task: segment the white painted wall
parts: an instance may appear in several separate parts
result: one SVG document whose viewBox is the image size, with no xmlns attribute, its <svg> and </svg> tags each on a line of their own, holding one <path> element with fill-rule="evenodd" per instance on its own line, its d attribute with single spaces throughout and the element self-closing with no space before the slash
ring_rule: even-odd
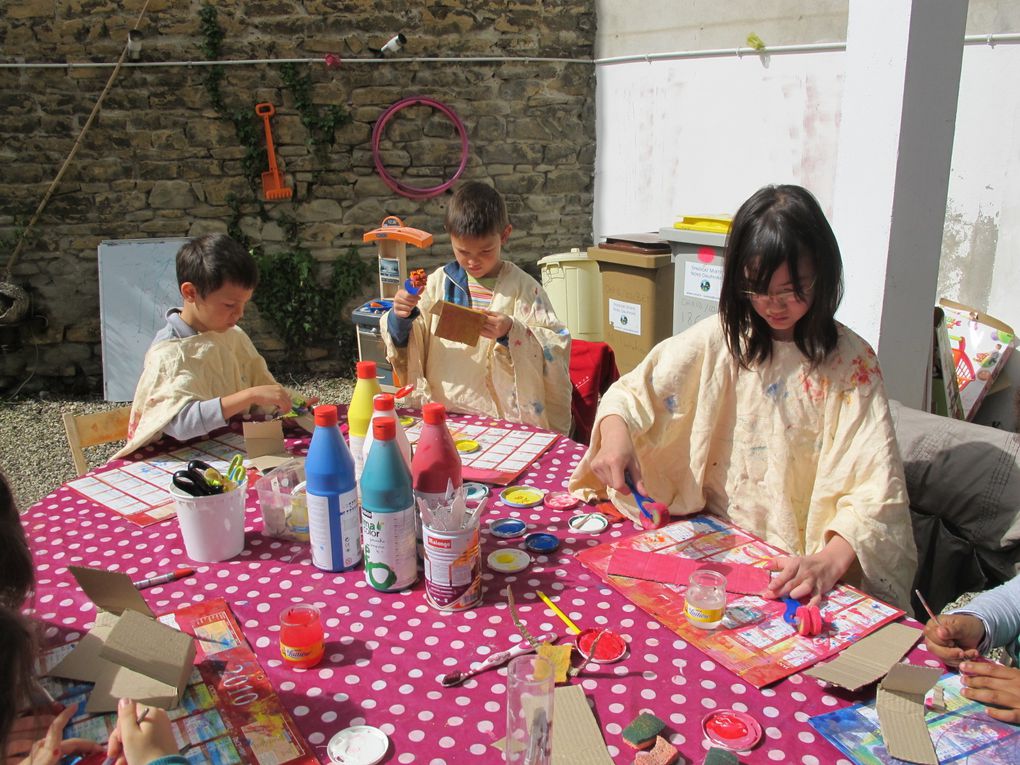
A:
<svg viewBox="0 0 1020 765">
<path fill-rule="evenodd" d="M 597 72 L 597 148 L 593 236 L 668 227 L 681 214 L 731 211 L 759 186 L 773 182 L 797 182 L 811 189 L 831 216 L 846 54 L 826 53 L 706 58 L 599 65 Z M 1020 276 L 1020 91 L 1013 86 L 1020 68 L 1020 44 L 966 46 L 964 53 L 938 293 L 981 309 L 1020 329 L 1020 301 L 1014 297 Z M 598 0 L 599 28 L 597 57 L 746 46 L 747 35 L 753 31 L 771 46 L 846 40 L 846 0 L 776 0 L 772 3 L 647 0 L 638 15 L 626 0 Z M 1020 4 L 1006 0 L 971 0 L 968 13 L 967 34 L 1020 33 Z M 978 419 L 1013 425 L 1010 394 L 999 394 L 987 399 Z M 1020 381 L 1020 353 L 1010 374 Z"/>
</svg>

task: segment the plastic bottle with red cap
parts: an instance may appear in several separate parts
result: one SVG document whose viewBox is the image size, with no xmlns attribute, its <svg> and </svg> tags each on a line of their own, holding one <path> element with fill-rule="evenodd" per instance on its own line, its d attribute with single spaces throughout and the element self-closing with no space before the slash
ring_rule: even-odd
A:
<svg viewBox="0 0 1020 765">
<path fill-rule="evenodd" d="M 336 406 L 322 405 L 314 409 L 315 426 L 305 463 L 306 483 L 306 494 L 312 562 L 319 569 L 334 572 L 349 570 L 358 565 L 362 557 L 360 516 L 354 471 L 354 461 L 338 427 L 338 414 Z"/>
<path fill-rule="evenodd" d="M 445 497 L 449 485 L 456 488 L 462 485 L 462 465 L 460 456 L 446 423 L 446 408 L 440 403 L 428 403 L 422 408 L 423 424 L 411 463 L 413 484 L 416 498 L 434 499 Z"/>
<path fill-rule="evenodd" d="M 409 588 L 418 578 L 415 521 L 416 511 L 410 471 L 399 450 L 395 435 L 399 425 L 394 419 L 382 418 L 373 421 L 373 442 L 369 448 L 361 481 L 361 520 L 364 543 L 365 573 L 368 584 L 376 590 L 391 592 Z"/>
<path fill-rule="evenodd" d="M 372 419 L 365 438 L 363 449 L 366 463 L 375 439 L 374 434 L 374 423 L 382 419 L 391 419 L 395 424 L 395 439 L 397 447 L 410 472 L 412 450 L 404 428 L 400 425 L 398 416 L 395 410 L 395 398 L 393 394 L 381 393 L 373 397 L 373 412 Z"/>
<path fill-rule="evenodd" d="M 373 397 L 382 392 L 377 377 L 377 367 L 375 361 L 360 361 L 356 363 L 357 379 L 347 414 L 349 432 L 350 450 L 354 460 L 354 473 L 356 482 L 360 478 L 364 463 L 364 443 L 373 413 Z"/>
</svg>

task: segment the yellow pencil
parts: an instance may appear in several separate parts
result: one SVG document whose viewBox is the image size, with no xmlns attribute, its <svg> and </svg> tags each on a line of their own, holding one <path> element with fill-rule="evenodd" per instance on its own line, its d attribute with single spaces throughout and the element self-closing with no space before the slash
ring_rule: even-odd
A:
<svg viewBox="0 0 1020 765">
<path fill-rule="evenodd" d="M 573 634 L 579 634 L 581 631 L 563 611 L 559 608 L 541 591 L 536 591 L 538 596 L 560 619 Z"/>
</svg>

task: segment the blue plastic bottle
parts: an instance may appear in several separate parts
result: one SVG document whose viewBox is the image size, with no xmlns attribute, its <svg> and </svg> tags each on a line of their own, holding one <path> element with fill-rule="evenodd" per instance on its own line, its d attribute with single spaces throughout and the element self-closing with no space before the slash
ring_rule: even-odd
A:
<svg viewBox="0 0 1020 765">
<path fill-rule="evenodd" d="M 415 528 L 416 511 L 410 473 L 395 439 L 395 430 L 398 425 L 394 419 L 382 418 L 373 421 L 373 443 L 367 456 L 360 483 L 362 506 L 361 514 L 366 580 L 374 589 L 387 592 L 405 589 L 417 581 L 417 552 Z"/>
<path fill-rule="evenodd" d="M 338 415 L 336 406 L 325 405 L 314 408 L 315 429 L 312 436 L 305 465 L 309 531 L 313 564 L 320 569 L 333 572 L 350 570 L 360 562 L 362 556 L 360 522 L 353 459 L 337 425 Z"/>
</svg>

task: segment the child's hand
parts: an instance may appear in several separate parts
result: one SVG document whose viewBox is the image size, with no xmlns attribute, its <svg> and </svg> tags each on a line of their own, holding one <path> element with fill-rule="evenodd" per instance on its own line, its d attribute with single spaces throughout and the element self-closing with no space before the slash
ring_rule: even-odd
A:
<svg viewBox="0 0 1020 765">
<path fill-rule="evenodd" d="M 57 765 L 65 755 L 76 754 L 89 754 L 101 750 L 101 746 L 95 742 L 84 739 L 71 739 L 63 740 L 63 730 L 77 709 L 77 705 L 71 705 L 51 719 L 44 738 L 35 741 L 27 751 L 28 756 L 18 765 Z M 17 721 L 8 742 L 7 757 L 20 756 L 25 750 L 15 745 L 28 743 L 24 741 L 15 741 L 13 735 L 19 728 L 22 733 L 26 732 L 25 723 L 19 725 Z M 33 725 L 42 725 L 40 718 L 28 717 L 19 720 L 31 720 Z"/>
<path fill-rule="evenodd" d="M 976 662 L 970 661 L 960 665 L 963 686 L 962 695 L 967 698 L 989 706 L 986 713 L 991 717 L 1015 725 L 1020 723 L 1020 669 L 1005 666 L 991 662 Z"/>
<path fill-rule="evenodd" d="M 513 326 L 513 321 L 511 317 L 505 314 L 489 311 L 485 311 L 487 317 L 486 322 L 479 333 L 481 337 L 496 340 L 508 334 Z"/>
<path fill-rule="evenodd" d="M 818 606 L 823 596 L 831 590 L 856 559 L 856 554 L 848 542 L 835 533 L 820 552 L 807 556 L 783 556 L 772 559 L 768 564 L 769 570 L 778 572 L 772 579 L 764 594 L 765 597 L 774 599 L 788 596 L 795 599 L 799 599 L 810 596 L 809 606 Z"/>
<path fill-rule="evenodd" d="M 630 494 L 624 476 L 625 471 L 629 471 L 638 490 L 643 494 L 648 495 L 642 481 L 642 475 L 627 425 L 624 419 L 618 415 L 608 415 L 599 424 L 600 441 L 598 450 L 594 452 L 590 463 L 592 471 L 606 486 L 624 494 Z"/>
<path fill-rule="evenodd" d="M 251 405 L 256 405 L 266 409 L 284 412 L 290 411 L 293 405 L 289 391 L 281 385 L 277 384 L 266 385 L 254 387 L 249 389 Z"/>
<path fill-rule="evenodd" d="M 412 295 L 401 287 L 393 298 L 393 309 L 397 316 L 401 318 L 408 318 L 412 312 L 417 306 L 420 300 L 420 295 Z"/>
<path fill-rule="evenodd" d="M 107 750 L 107 757 L 118 765 L 144 765 L 159 758 L 178 754 L 178 749 L 167 714 L 164 710 L 148 707 L 144 721 L 138 722 L 139 712 L 135 701 L 128 699 L 121 699 L 118 706 L 118 720 L 116 729 L 110 738 Z"/>
<path fill-rule="evenodd" d="M 939 623 L 930 619 L 925 626 L 924 634 L 927 647 L 938 659 L 948 666 L 956 666 L 966 659 L 976 659 L 979 655 L 977 647 L 982 642 L 985 632 L 983 623 L 976 617 L 964 614 L 939 615 Z"/>
</svg>

